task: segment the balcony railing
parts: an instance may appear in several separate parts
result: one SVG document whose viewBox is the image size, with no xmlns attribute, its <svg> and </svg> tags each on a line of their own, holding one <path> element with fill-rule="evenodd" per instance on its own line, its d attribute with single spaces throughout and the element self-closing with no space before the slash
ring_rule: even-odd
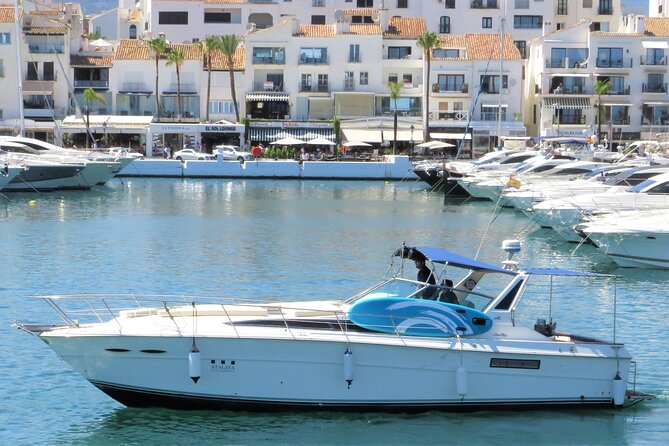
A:
<svg viewBox="0 0 669 446">
<path fill-rule="evenodd" d="M 104 89 L 109 89 L 109 80 L 74 80 L 74 88 L 83 88 Z"/>
<path fill-rule="evenodd" d="M 285 58 L 282 56 L 269 57 L 265 57 L 253 56 L 252 63 L 255 64 L 279 65 L 284 65 L 285 63 Z"/>
<path fill-rule="evenodd" d="M 253 86 L 253 90 L 258 92 L 262 91 L 269 92 L 284 92 L 284 88 L 283 84 L 272 82 L 254 82 Z"/>
<path fill-rule="evenodd" d="M 667 58 L 666 56 L 658 57 L 654 57 L 648 58 L 644 56 L 640 56 L 640 65 L 655 66 L 662 66 L 667 65 Z"/>
<path fill-rule="evenodd" d="M 561 114 L 558 121 L 560 125 L 584 125 L 586 121 L 585 116 L 580 116 L 566 115 L 566 116 Z"/>
<path fill-rule="evenodd" d="M 315 58 L 313 57 L 306 57 L 302 55 L 298 57 L 298 63 L 301 65 L 320 65 L 329 64 L 329 57 L 327 56 Z"/>
<path fill-rule="evenodd" d="M 606 94 L 609 95 L 629 95 L 630 93 L 630 87 L 629 85 L 619 90 L 610 89 Z"/>
<path fill-rule="evenodd" d="M 651 119 L 646 117 L 642 117 L 641 121 L 641 125 L 648 126 L 664 126 L 669 125 L 669 117 L 665 115 L 666 116 L 660 116 L 654 117 Z"/>
<path fill-rule="evenodd" d="M 462 84 L 461 89 L 453 89 L 446 85 L 442 84 L 434 83 L 432 86 L 432 93 L 449 93 L 453 94 L 464 93 L 468 93 L 468 84 Z"/>
<path fill-rule="evenodd" d="M 120 91 L 135 92 L 145 92 L 152 91 L 152 88 L 147 88 L 147 87 L 143 82 L 135 83 L 130 82 L 126 82 L 122 84 L 122 90 Z"/>
<path fill-rule="evenodd" d="M 470 5 L 471 9 L 497 9 L 498 7 L 498 0 L 471 0 Z"/>
<path fill-rule="evenodd" d="M 603 120 L 603 124 L 620 125 L 628 125 L 630 124 L 630 120 L 629 116 L 625 116 L 627 117 L 614 118 L 614 119 Z"/>
<path fill-rule="evenodd" d="M 481 121 L 497 121 L 500 116 L 501 115 L 497 112 L 481 112 L 480 117 L 481 115 Z M 501 117 L 501 121 L 506 121 L 506 112 L 502 112 Z"/>
<path fill-rule="evenodd" d="M 642 86 L 642 92 L 647 93 L 667 93 L 667 83 L 661 84 L 649 84 L 643 83 Z"/>
<path fill-rule="evenodd" d="M 613 15 L 613 9 L 615 9 L 611 6 L 602 6 L 600 5 L 598 9 L 598 15 Z"/>
<path fill-rule="evenodd" d="M 36 54 L 48 54 L 53 53 L 64 54 L 64 44 L 29 44 L 29 52 Z"/>
<path fill-rule="evenodd" d="M 329 84 L 320 83 L 316 85 L 312 85 L 301 83 L 300 86 L 300 92 L 316 92 L 327 93 L 330 91 L 329 86 Z"/>
<path fill-rule="evenodd" d="M 354 91 L 355 89 L 355 82 L 351 82 L 353 81 L 349 82 L 344 82 L 344 91 Z"/>
<path fill-rule="evenodd" d="M 631 68 L 633 64 L 631 57 L 629 60 L 621 59 L 602 59 L 598 58 L 596 64 L 597 68 Z"/>
<path fill-rule="evenodd" d="M 587 68 L 587 60 L 583 61 L 571 61 L 567 58 L 563 59 L 545 59 L 545 68 L 560 68 L 579 69 L 583 69 Z"/>
<path fill-rule="evenodd" d="M 469 111 L 464 111 L 442 112 L 438 112 L 437 116 L 439 120 L 454 121 L 467 121 L 469 118 Z"/>
</svg>

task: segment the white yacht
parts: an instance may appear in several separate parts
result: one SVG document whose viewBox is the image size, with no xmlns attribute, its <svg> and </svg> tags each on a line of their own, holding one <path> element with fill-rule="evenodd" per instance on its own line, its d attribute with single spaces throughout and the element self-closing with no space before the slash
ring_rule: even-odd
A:
<svg viewBox="0 0 669 446">
<path fill-rule="evenodd" d="M 623 215 L 616 213 L 604 217 L 596 218 L 577 226 L 577 231 L 590 240 L 601 250 L 622 267 L 659 268 L 669 268 L 669 209 L 627 212 Z"/>
<path fill-rule="evenodd" d="M 584 298 L 596 280 L 613 281 L 615 276 L 560 270 L 519 269 L 510 256 L 521 249 L 518 240 L 503 244 L 508 256 L 501 267 L 433 247 L 401 248 L 394 253 L 387 276 L 381 282 L 345 301 L 265 302 L 185 296 L 57 295 L 37 297 L 52 306 L 61 321 L 54 325 L 17 324 L 19 328 L 38 337 L 92 384 L 126 406 L 159 406 L 179 408 L 274 409 L 324 409 L 411 411 L 434 409 L 467 410 L 486 408 L 571 406 L 620 406 L 646 397 L 634 391 L 636 368 L 631 372 L 631 355 L 612 330 L 612 341 L 558 331 L 551 315 L 554 275 L 588 276 L 589 286 L 581 289 Z M 518 323 L 515 314 L 529 279 L 536 276 L 551 276 L 544 291 L 548 315 L 529 328 Z M 404 278 L 403 271 L 415 275 L 413 264 L 416 259 L 426 260 L 437 277 L 435 284 Z M 456 283 L 445 280 L 445 271 Z"/>
</svg>

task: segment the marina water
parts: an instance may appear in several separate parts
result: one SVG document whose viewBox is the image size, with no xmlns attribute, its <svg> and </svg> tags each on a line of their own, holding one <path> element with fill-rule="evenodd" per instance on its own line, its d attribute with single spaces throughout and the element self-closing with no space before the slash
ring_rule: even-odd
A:
<svg viewBox="0 0 669 446">
<path fill-rule="evenodd" d="M 0 293 L 0 439 L 3 444 L 410 444 L 665 444 L 669 442 L 669 358 L 668 347 L 669 271 L 619 269 L 594 247 L 569 245 L 546 230 L 535 228 L 524 216 L 508 211 L 494 213 L 490 203 L 444 199 L 443 194 L 427 192 L 422 184 L 411 182 L 378 182 L 133 179 L 84 192 L 22 193 L 0 199 L 0 244 L 5 255 Z M 613 335 L 613 294 L 617 292 L 617 340 L 625 342 L 638 363 L 637 389 L 657 395 L 655 399 L 626 410 L 574 410 L 478 412 L 461 414 L 430 412 L 416 415 L 375 413 L 297 412 L 255 413 L 130 409 L 116 403 L 76 374 L 42 342 L 12 327 L 12 322 L 58 322 L 48 306 L 30 295 L 65 293 L 158 293 L 260 297 L 279 300 L 337 299 L 351 296 L 384 276 L 392 253 L 404 240 L 410 245 L 434 245 L 472 256 L 494 263 L 502 261 L 501 240 L 521 238 L 524 248 L 516 260 L 534 267 L 556 267 L 618 274 L 618 279 L 561 279 L 551 310 L 559 329 L 611 339 Z M 547 281 L 533 280 L 516 320 L 531 326 L 537 317 L 548 317 Z"/>
</svg>

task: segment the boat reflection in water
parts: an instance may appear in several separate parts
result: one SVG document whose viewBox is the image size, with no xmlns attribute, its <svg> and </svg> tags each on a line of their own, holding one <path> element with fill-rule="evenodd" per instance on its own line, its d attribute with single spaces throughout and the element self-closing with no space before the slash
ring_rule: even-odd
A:
<svg viewBox="0 0 669 446">
<path fill-rule="evenodd" d="M 555 322 L 539 320 L 533 328 L 517 325 L 514 315 L 530 278 L 535 275 L 597 277 L 606 282 L 614 276 L 563 270 L 522 270 L 510 257 L 521 249 L 519 241 L 505 241 L 503 247 L 508 255 L 501 267 L 432 247 L 400 248 L 394 253 L 386 279 L 346 301 L 262 302 L 183 296 L 75 295 L 41 296 L 65 322 L 58 325 L 17 324 L 19 328 L 39 337 L 86 379 L 113 398 L 128 406 L 160 406 L 180 408 L 221 408 L 244 409 L 325 408 L 341 410 L 419 411 L 428 409 L 471 410 L 483 408 L 569 406 L 619 406 L 646 398 L 633 390 L 636 370 L 631 368 L 631 355 L 622 343 L 607 341 L 557 331 Z M 423 284 L 405 275 L 415 275 L 414 260 L 425 259 L 437 279 Z M 553 289 L 545 289 L 546 300 L 552 299 Z"/>
</svg>

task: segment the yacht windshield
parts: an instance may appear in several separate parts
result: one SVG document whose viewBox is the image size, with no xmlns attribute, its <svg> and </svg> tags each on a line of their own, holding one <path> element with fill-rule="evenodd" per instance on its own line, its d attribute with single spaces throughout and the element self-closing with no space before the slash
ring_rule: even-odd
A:
<svg viewBox="0 0 669 446">
<path fill-rule="evenodd" d="M 651 178 L 650 178 L 634 186 L 630 187 L 626 189 L 628 192 L 633 192 L 638 193 L 642 191 L 644 189 L 657 183 L 657 181 Z"/>
</svg>

